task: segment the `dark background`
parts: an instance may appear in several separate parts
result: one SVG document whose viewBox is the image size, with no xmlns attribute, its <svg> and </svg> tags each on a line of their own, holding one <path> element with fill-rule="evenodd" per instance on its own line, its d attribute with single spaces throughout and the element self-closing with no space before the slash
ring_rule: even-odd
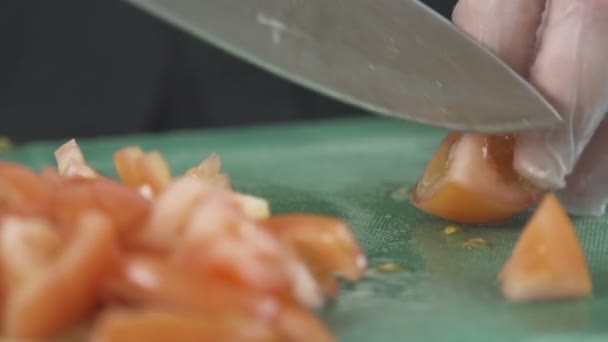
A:
<svg viewBox="0 0 608 342">
<path fill-rule="evenodd" d="M 221 52 L 117 0 L 1 0 L 0 6 L 0 134 L 19 142 L 41 139 L 123 134 L 185 128 L 228 126 L 353 115 L 362 111 L 333 101 L 270 75 Z M 449 18 L 456 0 L 427 0 L 423 2 Z"/>
</svg>

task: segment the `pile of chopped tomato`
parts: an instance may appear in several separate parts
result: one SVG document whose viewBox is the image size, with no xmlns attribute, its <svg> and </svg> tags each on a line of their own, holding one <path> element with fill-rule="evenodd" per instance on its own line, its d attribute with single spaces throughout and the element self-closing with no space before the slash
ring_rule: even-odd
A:
<svg viewBox="0 0 608 342">
<path fill-rule="evenodd" d="M 346 223 L 336 218 L 305 214 L 271 215 L 268 203 L 263 199 L 234 191 L 227 176 L 221 173 L 219 155 L 212 156 L 180 177 L 174 177 L 165 159 L 157 152 L 147 153 L 137 147 L 128 147 L 116 152 L 114 158 L 120 181 L 107 178 L 88 165 L 77 143 L 73 140 L 56 150 L 57 168 L 47 168 L 39 173 L 21 165 L 5 162 L 0 162 L 0 283 L 1 335 L 8 339 L 47 340 L 68 336 L 99 341 L 308 341 L 332 341 L 335 337 L 311 312 L 338 293 L 337 276 L 356 282 L 366 269 L 366 260 Z"/>
</svg>

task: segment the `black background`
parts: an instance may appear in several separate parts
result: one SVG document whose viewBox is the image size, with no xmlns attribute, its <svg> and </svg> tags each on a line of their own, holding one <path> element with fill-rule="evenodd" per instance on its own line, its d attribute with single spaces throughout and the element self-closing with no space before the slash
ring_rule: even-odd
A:
<svg viewBox="0 0 608 342">
<path fill-rule="evenodd" d="M 54 138 L 83 137 L 157 131 L 179 128 L 226 126 L 353 115 L 359 111 L 276 78 L 182 33 L 118 0 L 2 0 L 0 6 L 0 133 L 18 141 Z M 448 18 L 456 0 L 428 0 L 424 2 Z"/>
</svg>

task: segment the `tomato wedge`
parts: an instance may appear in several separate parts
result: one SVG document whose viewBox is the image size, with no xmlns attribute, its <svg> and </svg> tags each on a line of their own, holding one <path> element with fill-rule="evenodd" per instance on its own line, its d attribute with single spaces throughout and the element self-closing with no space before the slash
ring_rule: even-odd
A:
<svg viewBox="0 0 608 342">
<path fill-rule="evenodd" d="M 518 302 L 583 297 L 590 295 L 592 291 L 592 279 L 585 255 L 581 246 L 574 226 L 566 212 L 553 194 L 547 194 L 526 226 L 514 248 L 511 256 L 505 264 L 499 276 L 502 286 L 502 292 L 507 300 Z"/>
<path fill-rule="evenodd" d="M 429 163 L 423 175 L 417 183 L 412 196 L 413 204 L 420 209 L 429 213 L 458 223 L 479 224 L 500 221 L 519 213 L 536 203 L 542 191 L 531 186 L 513 170 L 513 152 L 516 140 L 515 135 L 484 135 L 472 133 L 451 133 L 444 141 L 436 154 Z"/>
</svg>

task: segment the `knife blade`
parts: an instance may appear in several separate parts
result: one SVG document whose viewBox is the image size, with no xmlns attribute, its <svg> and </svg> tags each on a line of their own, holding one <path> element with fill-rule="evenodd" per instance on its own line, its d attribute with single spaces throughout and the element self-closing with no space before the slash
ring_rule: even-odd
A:
<svg viewBox="0 0 608 342">
<path fill-rule="evenodd" d="M 201 39 L 272 73 L 318 92 L 369 111 L 449 129 L 490 133 L 512 132 L 551 126 L 562 122 L 559 114 L 532 86 L 490 52 L 464 34 L 451 23 L 417 0 L 126 0 L 132 4 Z"/>
</svg>

